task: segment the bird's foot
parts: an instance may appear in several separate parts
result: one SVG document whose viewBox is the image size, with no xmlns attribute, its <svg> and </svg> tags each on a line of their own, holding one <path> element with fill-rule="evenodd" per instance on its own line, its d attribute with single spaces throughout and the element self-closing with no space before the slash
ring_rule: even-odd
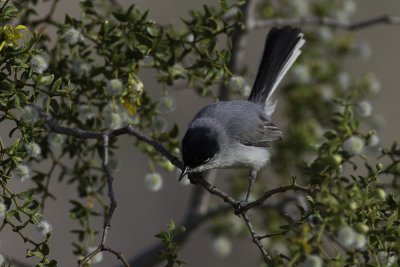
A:
<svg viewBox="0 0 400 267">
<path fill-rule="evenodd" d="M 246 200 L 236 200 L 234 204 L 235 214 L 238 215 L 242 214 L 244 210 L 243 211 L 244 206 L 249 202 Z"/>
</svg>

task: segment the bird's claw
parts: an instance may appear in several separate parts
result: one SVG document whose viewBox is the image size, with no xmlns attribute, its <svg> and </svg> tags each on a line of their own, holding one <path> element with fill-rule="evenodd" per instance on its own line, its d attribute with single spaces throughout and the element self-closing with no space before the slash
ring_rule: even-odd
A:
<svg viewBox="0 0 400 267">
<path fill-rule="evenodd" d="M 249 202 L 246 200 L 238 200 L 237 202 L 236 200 L 234 204 L 235 214 L 238 215 L 242 214 L 244 210 L 243 211 L 244 206 Z"/>
</svg>

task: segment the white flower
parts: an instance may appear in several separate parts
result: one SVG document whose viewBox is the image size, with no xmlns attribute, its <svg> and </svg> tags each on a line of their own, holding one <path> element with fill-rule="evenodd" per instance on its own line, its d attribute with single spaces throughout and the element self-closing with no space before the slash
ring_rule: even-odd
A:
<svg viewBox="0 0 400 267">
<path fill-rule="evenodd" d="M 163 117 L 158 116 L 153 119 L 152 124 L 153 129 L 158 132 L 162 132 L 166 131 L 168 127 L 168 123 L 167 122 Z"/>
<path fill-rule="evenodd" d="M 80 105 L 79 110 L 79 116 L 81 119 L 81 120 L 85 121 L 93 118 L 95 114 L 94 111 L 95 107 L 91 105 L 85 104 L 84 105 Z"/>
<path fill-rule="evenodd" d="M 364 141 L 360 138 L 356 136 L 352 136 L 346 140 L 343 144 L 343 149 L 349 153 L 351 155 L 357 155 L 362 153 L 364 146 Z"/>
<path fill-rule="evenodd" d="M 363 249 L 365 247 L 367 240 L 365 235 L 360 233 L 356 233 L 354 243 L 354 248 L 359 249 Z"/>
<path fill-rule="evenodd" d="M 103 259 L 103 254 L 101 251 L 99 252 L 91 259 L 93 264 L 95 264 L 100 263 Z M 97 247 L 90 246 L 89 248 L 88 246 L 88 253 L 91 253 L 97 249 Z"/>
<path fill-rule="evenodd" d="M 30 157 L 34 158 L 38 158 L 40 156 L 41 152 L 41 148 L 37 143 L 33 142 L 32 143 L 26 144 L 24 146 L 27 153 Z"/>
<path fill-rule="evenodd" d="M 0 256 L 0 266 L 1 266 L 5 263 L 5 259 L 3 255 L 1 253 Z"/>
<path fill-rule="evenodd" d="M 307 0 L 292 0 L 291 3 L 296 11 L 297 15 L 300 17 L 304 17 L 308 15 L 309 13 L 310 8 L 309 1 Z"/>
<path fill-rule="evenodd" d="M 317 31 L 320 38 L 321 39 L 324 41 L 328 42 L 331 41 L 333 36 L 331 28 L 324 26 L 320 26 L 322 27 L 318 27 Z"/>
<path fill-rule="evenodd" d="M 83 36 L 82 36 L 80 31 L 74 28 L 70 28 L 64 33 L 64 37 L 69 45 L 75 45 L 78 41 L 82 41 L 84 40 Z"/>
<path fill-rule="evenodd" d="M 372 113 L 372 105 L 367 101 L 362 101 L 357 104 L 357 109 L 356 109 L 359 116 L 363 117 L 367 117 L 371 115 Z"/>
<path fill-rule="evenodd" d="M 189 34 L 188 36 L 187 34 L 186 40 L 189 42 L 193 42 L 194 40 L 194 35 L 193 34 Z"/>
<path fill-rule="evenodd" d="M 0 203 L 0 217 L 4 217 L 5 216 L 6 208 L 5 204 L 1 202 Z"/>
<path fill-rule="evenodd" d="M 12 172 L 12 176 L 22 181 L 23 182 L 27 179 L 31 178 L 31 172 L 28 166 L 23 164 L 19 164 Z"/>
<path fill-rule="evenodd" d="M 307 65 L 303 64 L 297 64 L 292 70 L 291 72 L 295 82 L 302 83 L 309 83 L 311 80 L 311 76 L 310 69 Z"/>
<path fill-rule="evenodd" d="M 242 96 L 246 97 L 246 98 L 250 96 L 252 88 L 248 85 L 246 84 L 247 85 L 243 88 L 242 92 Z"/>
<path fill-rule="evenodd" d="M 45 236 L 52 231 L 52 227 L 50 223 L 49 222 L 45 220 L 41 220 L 37 226 L 36 227 L 37 231 L 41 234 Z"/>
<path fill-rule="evenodd" d="M 340 229 L 338 233 L 338 241 L 344 246 L 348 248 L 351 248 L 355 242 L 356 238 L 356 233 L 351 227 L 347 226 L 345 226 Z"/>
<path fill-rule="evenodd" d="M 386 251 L 380 251 L 377 253 L 377 257 L 379 262 L 382 266 L 388 267 L 392 266 L 396 263 L 397 259 L 395 252 L 390 252 L 390 254 Z"/>
<path fill-rule="evenodd" d="M 87 61 L 80 59 L 76 60 L 75 60 L 72 65 L 72 73 L 80 77 L 82 76 L 86 76 L 89 72 L 90 68 L 89 63 L 88 65 Z"/>
<path fill-rule="evenodd" d="M 117 129 L 121 127 L 122 125 L 122 119 L 119 113 L 115 112 L 114 112 L 107 114 L 106 121 L 107 127 L 110 129 Z"/>
<path fill-rule="evenodd" d="M 343 71 L 339 73 L 337 78 L 340 86 L 343 88 L 341 89 L 348 89 L 350 85 L 350 77 L 349 73 Z"/>
<path fill-rule="evenodd" d="M 357 7 L 354 1 L 350 0 L 347 0 L 343 2 L 344 7 L 343 5 L 344 10 L 343 11 L 347 13 L 349 15 L 351 15 L 356 11 Z"/>
<path fill-rule="evenodd" d="M 116 172 L 118 172 L 120 169 L 121 164 L 119 158 L 114 155 L 110 157 L 107 165 L 110 170 Z"/>
<path fill-rule="evenodd" d="M 334 92 L 332 87 L 328 85 L 322 85 L 320 88 L 320 94 L 322 99 L 326 101 L 331 101 L 334 97 Z"/>
<path fill-rule="evenodd" d="M 213 250 L 217 256 L 224 257 L 228 256 L 231 253 L 232 247 L 230 240 L 225 237 L 221 236 L 220 236 L 213 241 L 212 246 Z"/>
<path fill-rule="evenodd" d="M 50 147 L 54 148 L 59 147 L 63 144 L 65 139 L 64 135 L 59 134 L 55 133 L 51 133 L 48 137 L 48 142 L 50 146 Z"/>
<path fill-rule="evenodd" d="M 368 90 L 373 94 L 377 94 L 379 93 L 381 89 L 381 85 L 379 80 L 374 73 L 372 73 L 370 72 L 363 76 L 363 83 L 365 83 Z"/>
<path fill-rule="evenodd" d="M 150 173 L 145 176 L 145 184 L 148 190 L 155 192 L 159 191 L 162 187 L 163 185 L 163 181 L 162 176 L 158 173 Z"/>
<path fill-rule="evenodd" d="M 37 56 L 33 56 L 30 61 L 30 65 L 33 72 L 40 74 L 41 74 L 48 68 L 48 64 L 45 59 L 41 56 L 39 55 L 35 55 Z"/>
<path fill-rule="evenodd" d="M 113 96 L 117 96 L 121 95 L 123 89 L 123 85 L 121 81 L 118 79 L 113 79 L 108 81 L 106 86 L 106 90 L 108 94 Z"/>
<path fill-rule="evenodd" d="M 307 256 L 306 260 L 297 266 L 302 267 L 322 267 L 323 265 L 323 261 L 321 257 L 317 255 L 312 254 L 308 256 Z"/>
<path fill-rule="evenodd" d="M 21 118 L 24 122 L 29 124 L 32 123 L 36 122 L 38 120 L 39 114 L 36 108 L 35 108 L 31 106 L 26 106 L 22 109 Z"/>
<path fill-rule="evenodd" d="M 170 96 L 165 96 L 160 99 L 160 108 L 162 112 L 166 113 L 174 111 L 176 108 L 176 102 L 174 97 Z"/>
<path fill-rule="evenodd" d="M 141 94 L 143 90 L 144 85 L 143 84 L 141 80 L 136 77 L 137 78 L 131 78 L 128 80 L 128 84 L 129 84 L 131 89 L 135 92 L 139 94 Z"/>
<path fill-rule="evenodd" d="M 380 141 L 378 136 L 375 134 L 371 135 L 370 135 L 368 139 L 368 145 L 371 146 L 376 146 L 378 145 Z"/>
<path fill-rule="evenodd" d="M 244 78 L 240 76 L 232 76 L 229 81 L 229 86 L 233 91 L 240 92 L 243 90 L 246 85 L 246 82 Z"/>
<path fill-rule="evenodd" d="M 372 53 L 372 51 L 371 47 L 369 43 L 365 41 L 360 41 L 356 43 L 355 48 L 357 54 L 360 60 L 365 61 L 369 59 Z"/>
</svg>

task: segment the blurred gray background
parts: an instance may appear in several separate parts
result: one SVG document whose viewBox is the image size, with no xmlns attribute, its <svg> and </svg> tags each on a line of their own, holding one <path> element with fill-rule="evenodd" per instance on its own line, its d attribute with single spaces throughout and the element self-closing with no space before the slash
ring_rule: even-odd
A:
<svg viewBox="0 0 400 267">
<path fill-rule="evenodd" d="M 119 154 L 122 165 L 120 171 L 115 174 L 114 186 L 118 205 L 113 217 L 111 230 L 108 237 L 108 246 L 122 252 L 127 258 L 131 258 L 158 240 L 153 236 L 162 229 L 166 229 L 166 225 L 171 219 L 178 223 L 183 218 L 192 185 L 184 186 L 176 183 L 176 171 L 168 173 L 156 166 L 156 170 L 164 176 L 164 188 L 155 194 L 147 190 L 144 184 L 144 176 L 149 172 L 147 158 L 134 148 L 132 138 L 127 136 L 120 138 L 121 148 Z M 386 25 L 380 24 L 355 32 L 356 39 L 368 41 L 372 49 L 372 56 L 365 62 L 355 59 L 347 60 L 346 65 L 348 70 L 357 75 L 370 71 L 376 74 L 382 85 L 381 93 L 373 99 L 374 113 L 381 114 L 385 119 L 385 127 L 379 134 L 382 144 L 387 146 L 399 136 L 399 118 L 400 106 L 398 102 L 400 98 L 399 82 L 400 74 L 400 25 Z M 178 255 L 192 267 L 209 266 L 256 266 L 260 258 L 258 250 L 252 243 L 250 237 L 234 240 L 232 252 L 226 259 L 216 256 L 211 247 L 212 239 L 207 233 L 207 223 L 193 234 Z M 52 192 L 58 197 L 57 201 L 48 200 L 45 217 L 53 226 L 53 234 L 51 240 L 51 258 L 56 258 L 59 262 L 59 266 L 76 266 L 77 259 L 71 253 L 72 248 L 71 241 L 76 241 L 76 237 L 68 232 L 78 225 L 68 218 L 67 214 L 72 205 L 67 201 L 76 195 L 75 185 L 57 184 L 54 180 L 51 185 Z M 200 9 L 204 3 L 217 3 L 217 1 L 171 0 L 142 0 L 138 1 L 120 1 L 124 6 L 134 2 L 141 10 L 150 9 L 149 18 L 163 24 L 173 24 L 182 25 L 179 18 L 187 16 L 188 9 Z M 185 131 L 185 126 L 199 109 L 204 105 L 210 103 L 212 99 L 200 99 L 188 89 L 169 92 L 177 98 L 177 109 L 165 117 L 171 124 L 176 121 L 182 125 L 181 133 Z M 355 21 L 383 14 L 400 15 L 400 1 L 396 0 L 377 1 L 373 0 L 356 0 L 358 10 L 351 20 Z M 245 57 L 251 73 L 256 71 L 258 59 L 263 49 L 264 39 L 268 29 L 254 31 L 250 35 Z M 0 234 L 1 244 L 0 253 L 12 256 L 27 262 L 21 255 L 25 255 L 26 245 L 8 229 Z M 79 18 L 79 1 L 60 0 L 54 17 L 63 22 L 65 13 Z M 154 73 L 148 72 L 144 75 L 141 71 L 140 76 L 143 81 L 146 90 L 156 97 L 161 97 L 162 91 L 154 77 Z M 115 266 L 120 263 L 115 256 L 105 252 L 103 261 L 95 266 Z M 100 232 L 102 229 L 102 219 L 98 218 L 93 224 Z M 48 6 L 46 3 L 42 8 L 42 14 L 46 14 Z M 2 137 L 7 135 L 7 128 L 0 133 Z M 275 120 L 281 116 L 278 109 Z M 223 182 L 216 182 L 223 187 Z M 38 233 L 36 238 L 41 238 Z"/>
</svg>

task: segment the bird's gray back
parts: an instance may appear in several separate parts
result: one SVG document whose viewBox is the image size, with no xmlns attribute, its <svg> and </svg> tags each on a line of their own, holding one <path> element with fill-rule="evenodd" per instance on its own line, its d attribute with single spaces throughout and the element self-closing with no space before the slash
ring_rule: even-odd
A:
<svg viewBox="0 0 400 267">
<path fill-rule="evenodd" d="M 210 104 L 201 109 L 194 118 L 190 126 L 192 127 L 203 126 L 200 124 L 207 124 L 218 123 L 225 131 L 227 136 L 246 145 L 261 146 L 268 146 L 268 143 L 275 140 L 281 139 L 281 133 L 269 120 L 265 114 L 262 106 L 246 100 L 241 100 L 237 101 L 224 101 Z"/>
</svg>

